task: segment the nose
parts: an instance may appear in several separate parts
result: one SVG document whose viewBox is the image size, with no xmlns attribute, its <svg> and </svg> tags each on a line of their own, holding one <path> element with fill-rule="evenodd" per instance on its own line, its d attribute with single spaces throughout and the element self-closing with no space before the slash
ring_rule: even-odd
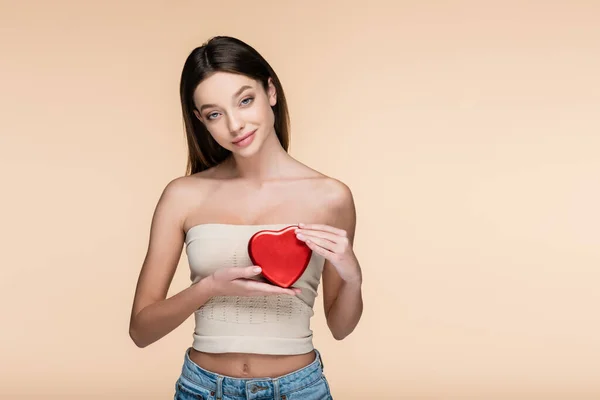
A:
<svg viewBox="0 0 600 400">
<path fill-rule="evenodd" d="M 243 129 L 245 124 L 243 120 L 236 112 L 233 112 L 228 115 L 230 115 L 228 119 L 228 125 L 230 132 L 234 133 L 239 131 Z"/>
</svg>

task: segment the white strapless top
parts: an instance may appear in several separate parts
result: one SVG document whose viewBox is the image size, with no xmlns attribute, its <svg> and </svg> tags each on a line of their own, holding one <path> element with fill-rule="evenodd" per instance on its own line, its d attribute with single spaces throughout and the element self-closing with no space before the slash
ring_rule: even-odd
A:
<svg viewBox="0 0 600 400">
<path fill-rule="evenodd" d="M 195 328 L 193 336 L 193 348 L 199 351 L 213 353 L 239 352 L 244 353 L 275 354 L 303 354 L 313 350 L 312 333 L 310 322 L 325 259 L 314 252 L 304 273 L 292 287 L 302 288 L 302 293 L 296 296 L 284 295 L 272 295 L 252 297 L 228 296 L 213 297 L 195 312 Z M 237 225 L 229 224 L 210 223 L 193 226 L 186 234 L 185 244 L 193 284 L 222 267 L 245 267 L 253 265 L 248 253 L 248 241 L 254 233 L 260 230 L 279 230 L 294 224 Z"/>
</svg>

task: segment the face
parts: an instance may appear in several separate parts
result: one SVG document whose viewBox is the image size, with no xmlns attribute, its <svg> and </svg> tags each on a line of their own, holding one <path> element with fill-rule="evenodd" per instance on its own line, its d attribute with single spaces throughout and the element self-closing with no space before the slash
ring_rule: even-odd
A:
<svg viewBox="0 0 600 400">
<path fill-rule="evenodd" d="M 246 156 L 253 154 L 261 145 L 267 136 L 274 133 L 274 114 L 272 108 L 276 103 L 276 92 L 270 77 L 267 93 L 263 88 L 261 83 L 243 75 L 221 72 L 217 72 L 200 83 L 194 93 L 194 100 L 196 108 L 194 112 L 196 116 L 205 126 L 217 143 L 230 151 Z"/>
</svg>

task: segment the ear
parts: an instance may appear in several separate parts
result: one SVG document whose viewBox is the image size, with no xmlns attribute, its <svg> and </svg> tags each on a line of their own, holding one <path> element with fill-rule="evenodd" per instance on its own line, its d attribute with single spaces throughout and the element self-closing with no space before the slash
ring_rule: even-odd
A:
<svg viewBox="0 0 600 400">
<path fill-rule="evenodd" d="M 269 77 L 268 80 L 268 89 L 267 94 L 269 99 L 269 103 L 271 106 L 275 106 L 277 102 L 277 93 L 271 77 Z"/>
</svg>

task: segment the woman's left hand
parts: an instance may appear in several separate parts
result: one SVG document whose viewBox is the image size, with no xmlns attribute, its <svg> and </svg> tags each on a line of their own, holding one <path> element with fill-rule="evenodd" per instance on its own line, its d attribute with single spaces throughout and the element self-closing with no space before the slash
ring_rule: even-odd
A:
<svg viewBox="0 0 600 400">
<path fill-rule="evenodd" d="M 346 231 L 328 225 L 320 224 L 305 224 L 299 223 L 295 233 L 298 239 L 304 241 L 311 250 L 321 255 L 333 265 L 342 279 L 347 282 L 360 282 L 361 278 L 361 274 L 358 261 L 354 253 Z"/>
</svg>

